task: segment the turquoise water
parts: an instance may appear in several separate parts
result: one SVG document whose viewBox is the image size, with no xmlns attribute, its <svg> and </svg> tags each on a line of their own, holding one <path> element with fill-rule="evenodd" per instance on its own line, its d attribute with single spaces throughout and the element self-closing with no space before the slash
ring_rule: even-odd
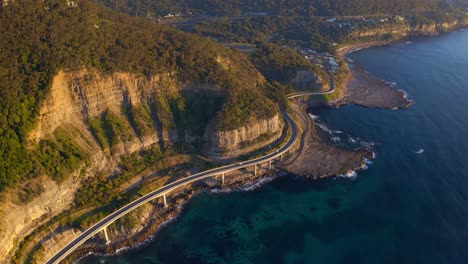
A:
<svg viewBox="0 0 468 264">
<path fill-rule="evenodd" d="M 103 257 L 89 256 L 78 263 L 88 263 L 468 263 L 468 141 L 466 135 L 468 127 L 468 30 L 431 39 L 417 40 L 411 43 L 372 48 L 352 53 L 349 57 L 365 66 L 368 71 L 383 79 L 397 83 L 397 88 L 404 89 L 416 103 L 411 109 L 398 111 L 382 110 L 371 110 L 355 106 L 347 106 L 337 110 L 313 111 L 331 129 L 345 131 L 341 136 L 346 141 L 350 136 L 364 141 L 377 143 L 375 163 L 366 171 L 359 172 L 355 180 L 339 178 L 316 181 L 295 180 L 287 177 L 280 178 L 258 189 L 248 192 L 203 194 L 190 201 L 179 218 L 162 229 L 151 244 L 116 256 Z M 423 154 L 415 153 L 424 148 Z"/>
</svg>

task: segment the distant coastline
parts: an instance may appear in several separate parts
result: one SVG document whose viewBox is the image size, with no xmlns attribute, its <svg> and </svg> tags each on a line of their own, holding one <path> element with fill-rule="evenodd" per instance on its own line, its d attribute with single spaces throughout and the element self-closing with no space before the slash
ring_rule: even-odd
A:
<svg viewBox="0 0 468 264">
<path fill-rule="evenodd" d="M 404 41 L 409 38 L 404 38 L 396 40 L 378 41 L 364 42 L 360 43 L 346 44 L 336 50 L 337 53 L 340 58 L 345 59 L 346 55 L 353 52 L 363 49 L 379 46 L 383 46 Z"/>
<path fill-rule="evenodd" d="M 348 104 L 354 104 L 370 108 L 379 108 L 396 110 L 397 109 L 405 109 L 411 107 L 415 102 L 408 98 L 406 91 L 400 87 L 396 87 L 398 84 L 388 82 L 392 80 L 382 80 L 375 76 L 369 73 L 360 65 L 347 58 L 347 54 L 360 50 L 373 47 L 384 46 L 410 41 L 422 38 L 430 38 L 447 33 L 463 30 L 468 26 L 465 25 L 452 28 L 452 30 L 432 35 L 418 36 L 407 36 L 392 40 L 371 41 L 358 43 L 346 44 L 336 50 L 337 55 L 345 62 L 349 70 L 349 74 L 344 83 L 344 97 L 331 103 L 332 106 L 337 107 Z"/>
<path fill-rule="evenodd" d="M 346 57 L 350 53 L 363 49 L 378 46 L 383 46 L 395 43 L 403 42 L 409 38 L 401 38 L 403 39 L 388 41 L 374 41 L 345 45 L 336 51 L 338 56 L 346 63 L 349 73 L 346 79 L 342 85 L 342 89 L 344 90 L 343 97 L 331 102 L 331 106 L 338 107 L 349 104 L 353 104 L 369 108 L 373 108 L 392 109 L 392 110 L 409 108 L 413 103 L 413 101 L 408 99 L 407 93 L 399 88 L 398 90 L 393 83 L 391 86 L 387 80 L 382 80 L 366 71 L 362 66 Z"/>
<path fill-rule="evenodd" d="M 413 35 L 405 36 L 400 38 L 389 40 L 380 40 L 364 42 L 344 44 L 336 50 L 337 54 L 342 58 L 344 58 L 350 53 L 363 49 L 380 46 L 384 46 L 392 44 L 401 43 L 417 39 L 426 38 L 431 38 L 439 36 L 445 34 L 462 30 L 468 28 L 468 25 L 461 25 L 455 27 L 452 29 L 445 32 L 440 32 L 436 34 L 430 35 Z"/>
</svg>

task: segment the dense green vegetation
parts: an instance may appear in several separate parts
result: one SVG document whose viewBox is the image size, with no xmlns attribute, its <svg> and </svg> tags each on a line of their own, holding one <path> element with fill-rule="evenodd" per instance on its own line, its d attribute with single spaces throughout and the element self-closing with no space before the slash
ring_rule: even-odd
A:
<svg viewBox="0 0 468 264">
<path fill-rule="evenodd" d="M 252 56 L 252 60 L 255 65 L 264 76 L 270 80 L 279 82 L 283 84 L 287 84 L 296 76 L 297 70 L 310 70 L 318 74 L 319 78 L 323 80 L 323 84 L 327 86 L 329 83 L 329 78 L 326 72 L 318 67 L 317 65 L 303 57 L 294 50 L 289 48 L 283 47 L 270 43 L 261 43 L 258 47 L 256 52 Z"/>
<path fill-rule="evenodd" d="M 185 92 L 181 100 L 177 101 L 172 100 L 171 107 L 173 111 L 176 125 L 179 128 L 187 129 L 191 136 L 197 136 L 202 137 L 208 124 L 212 118 L 212 113 L 218 113 L 222 106 L 222 95 L 206 91 L 200 91 L 198 92 Z"/>
<path fill-rule="evenodd" d="M 123 159 L 120 165 L 122 172 L 112 177 L 100 174 L 95 177 L 87 178 L 84 183 L 84 188 L 80 188 L 76 196 L 75 202 L 78 207 L 100 206 L 104 205 L 119 206 L 118 202 L 126 197 L 125 190 L 119 190 L 119 187 L 124 184 L 147 168 L 158 169 L 163 169 L 164 166 L 157 162 L 167 157 L 156 145 L 152 148 L 139 153 L 135 153 Z"/>
<path fill-rule="evenodd" d="M 332 16 L 341 15 L 371 15 L 403 13 L 418 11 L 431 10 L 445 6 L 445 1 L 439 0 L 394 0 L 390 1 L 386 0 L 314 0 L 314 5 L 317 9 L 317 13 L 321 15 L 328 15 Z"/>
<path fill-rule="evenodd" d="M 101 117 L 95 118 L 89 118 L 87 122 L 90 129 L 93 135 L 104 150 L 105 149 L 111 148 L 119 142 L 124 142 L 129 140 L 133 138 L 132 130 L 125 120 L 110 111 L 106 111 Z"/>
<path fill-rule="evenodd" d="M 215 38 L 227 42 L 250 42 L 263 41 L 276 32 L 285 28 L 293 23 L 293 19 L 285 17 L 279 17 L 268 16 L 264 17 L 256 17 L 232 20 L 227 18 L 209 22 L 202 22 L 196 25 L 195 28 L 196 33 L 201 35 Z"/>
<path fill-rule="evenodd" d="M 227 18 L 205 21 L 195 25 L 195 30 L 198 34 L 215 38 L 227 42 L 248 42 L 252 43 L 272 38 L 282 44 L 295 45 L 331 52 L 333 48 L 330 44 L 334 42 L 339 43 L 358 41 L 354 39 L 348 39 L 351 27 L 341 27 L 333 23 L 327 23 L 325 19 L 331 17 L 343 17 L 348 20 L 355 19 L 356 24 L 364 28 L 376 26 L 382 26 L 377 23 L 366 24 L 362 22 L 361 16 L 366 16 L 377 19 L 382 16 L 403 15 L 408 18 L 412 26 L 437 22 L 447 21 L 462 6 L 468 6 L 466 0 L 451 1 L 447 0 L 292 0 L 263 0 L 259 1 L 241 0 L 226 1 L 222 0 L 167 0 L 163 1 L 95 0 L 117 10 L 140 16 L 151 14 L 151 17 L 158 15 L 163 16 L 170 12 L 175 13 L 180 12 L 184 15 L 189 15 L 188 11 L 198 14 L 210 14 Z M 392 37 L 387 35 L 387 39 Z M 226 17 L 235 17 L 231 19 Z"/>
<path fill-rule="evenodd" d="M 257 1 L 247 0 L 173 0 L 153 1 L 137 0 L 133 1 L 127 0 L 95 0 L 119 11 L 126 12 L 133 15 L 146 16 L 165 15 L 171 12 L 183 12 L 188 10 L 195 11 L 203 11 L 213 15 L 232 16 L 240 16 L 247 12 L 267 12 L 274 15 L 303 16 L 317 15 L 322 16 L 351 15 L 360 15 L 391 14 L 404 12 L 425 11 L 447 6 L 450 3 L 467 4 L 465 0 L 452 1 L 440 0 L 330 0 L 261 0 Z"/>
<path fill-rule="evenodd" d="M 407 26 L 414 28 L 437 23 L 452 22 L 457 19 L 465 19 L 465 11 L 460 9 L 448 8 L 442 9 L 438 9 L 420 12 L 405 14 L 405 20 L 400 20 L 393 16 L 383 16 L 369 17 L 366 19 L 359 17 L 350 17 L 340 18 L 333 22 L 328 22 L 326 18 L 319 17 L 283 16 L 271 16 L 253 17 L 230 19 L 225 18 L 211 21 L 207 21 L 199 23 L 194 26 L 195 32 L 200 35 L 213 38 L 223 42 L 240 42 L 255 43 L 268 41 L 292 47 L 305 47 L 313 49 L 317 51 L 325 51 L 333 54 L 334 48 L 333 43 L 349 43 L 362 41 L 383 40 L 390 40 L 395 36 L 387 34 L 376 35 L 366 39 L 357 38 L 353 37 L 353 33 L 370 30 L 395 31 Z M 381 19 L 385 19 L 384 23 L 380 22 Z"/>
<path fill-rule="evenodd" d="M 257 94 L 247 97 L 244 95 L 249 91 L 245 89 L 229 89 L 229 97 L 233 99 L 226 102 L 218 115 L 219 119 L 218 124 L 218 130 L 224 131 L 238 128 L 249 122 L 255 121 L 257 119 L 262 119 L 269 118 L 275 115 L 277 111 L 272 101 L 265 99 L 264 95 L 257 91 Z M 256 115 L 254 117 L 248 113 L 255 111 Z"/>
<path fill-rule="evenodd" d="M 248 116 L 252 118 L 265 116 L 271 109 L 270 103 L 262 94 L 259 87 L 248 85 L 254 83 L 257 77 L 255 68 L 249 62 L 247 56 L 202 38 L 157 25 L 140 19 L 118 14 L 85 0 L 79 1 L 76 7 L 67 5 L 66 1 L 53 0 L 37 1 L 27 0 L 10 2 L 7 6 L 0 8 L 0 47 L 0 137 L 0 189 L 13 185 L 24 176 L 33 176 L 42 172 L 55 173 L 58 179 L 65 168 L 70 166 L 62 162 L 56 165 L 64 167 L 51 169 L 43 162 L 38 162 L 37 158 L 27 146 L 27 133 L 34 128 L 39 109 L 50 88 L 52 78 L 59 69 L 76 69 L 85 66 L 109 74 L 118 71 L 126 71 L 149 77 L 156 74 L 169 72 L 182 83 L 207 83 L 217 87 L 227 105 L 218 117 L 223 128 L 233 128 L 232 123 L 222 120 L 238 120 L 233 124 L 240 125 L 249 120 L 240 117 Z M 114 146 L 116 137 L 123 137 L 119 133 L 128 129 L 128 125 L 123 126 L 111 116 L 106 116 L 101 120 L 90 120 L 90 124 L 103 146 Z M 54 152 L 43 150 L 42 156 L 45 161 L 48 155 L 52 156 L 59 155 L 61 159 L 68 154 L 58 150 Z M 238 108 L 247 101 L 257 101 L 256 107 Z M 221 57 L 228 61 L 232 67 L 225 67 L 216 60 Z M 62 149 L 47 143 L 41 143 L 45 149 Z M 170 110 L 170 105 L 159 105 L 163 108 Z M 144 128 L 140 127 L 140 133 L 144 133 Z"/>
<path fill-rule="evenodd" d="M 203 22 L 195 25 L 195 32 L 200 35 L 214 38 L 224 42 L 244 42 L 255 43 L 268 41 L 283 44 L 290 46 L 306 46 L 321 51 L 329 51 L 333 50 L 331 43 L 335 42 L 343 36 L 347 35 L 349 32 L 345 31 L 334 24 L 328 23 L 324 20 L 316 17 L 310 17 L 304 18 L 300 17 L 276 16 L 266 16 L 264 17 L 254 17 L 230 20 L 231 19 L 223 19 L 215 21 Z"/>
<path fill-rule="evenodd" d="M 54 140 L 48 139 L 40 142 L 38 150 L 32 154 L 37 157 L 37 162 L 34 167 L 40 170 L 41 173 L 45 173 L 50 176 L 54 177 L 55 180 L 59 181 L 63 180 L 66 176 L 80 167 L 84 161 L 86 161 L 89 157 L 89 153 L 87 153 L 73 140 L 69 134 L 62 129 L 59 128 L 54 131 Z"/>
</svg>

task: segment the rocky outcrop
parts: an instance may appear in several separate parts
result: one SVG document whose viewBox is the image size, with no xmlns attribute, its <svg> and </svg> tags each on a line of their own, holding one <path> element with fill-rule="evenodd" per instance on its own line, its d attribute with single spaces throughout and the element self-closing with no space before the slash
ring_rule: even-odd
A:
<svg viewBox="0 0 468 264">
<path fill-rule="evenodd" d="M 77 180 L 78 173 L 72 177 L 69 177 L 65 182 L 58 184 L 46 177 L 41 177 L 39 180 L 44 190 L 39 196 L 32 201 L 26 204 L 20 204 L 9 201 L 3 203 L 0 207 L 1 222 L 0 237 L 0 263 L 6 263 L 9 255 L 21 239 L 33 231 L 35 227 L 47 220 L 53 216 L 68 208 L 73 201 L 75 193 L 80 186 Z"/>
<path fill-rule="evenodd" d="M 459 27 L 463 27 L 468 25 L 468 18 L 466 19 L 455 20 L 451 22 L 437 23 L 436 23 L 417 25 L 412 28 L 412 34 L 415 35 L 437 35 L 441 33 L 450 31 L 455 29 Z"/>
<path fill-rule="evenodd" d="M 81 122 L 87 118 L 97 117 L 106 111 L 111 110 L 117 113 L 121 111 L 123 104 L 135 106 L 145 103 L 158 96 L 164 97 L 168 94 L 177 92 L 181 85 L 175 79 L 171 77 L 171 73 L 163 74 L 147 78 L 128 73 L 116 73 L 108 75 L 85 69 L 75 71 L 59 72 L 54 78 L 50 93 L 43 105 L 40 114 L 37 128 L 31 134 L 31 139 L 38 140 L 51 133 L 59 126 L 63 124 Z"/>
<path fill-rule="evenodd" d="M 291 82 L 296 88 L 304 90 L 313 89 L 318 89 L 320 88 L 324 89 L 328 89 L 328 87 L 322 87 L 322 82 L 315 72 L 308 70 L 298 70 L 295 77 Z"/>
<path fill-rule="evenodd" d="M 366 29 L 358 29 L 354 31 L 351 32 L 349 36 L 353 39 L 360 39 L 373 38 L 381 36 L 393 36 L 399 38 L 405 37 L 409 35 L 411 31 L 411 27 L 409 25 L 405 24 L 393 24 L 395 25 L 383 26 L 374 28 Z"/>
<path fill-rule="evenodd" d="M 209 144 L 208 153 L 211 156 L 221 157 L 226 158 L 238 156 L 252 151 L 268 145 L 278 139 L 281 135 L 283 123 L 278 113 L 271 118 L 257 121 L 234 130 L 226 131 L 214 131 L 208 130 L 205 137 Z"/>
</svg>

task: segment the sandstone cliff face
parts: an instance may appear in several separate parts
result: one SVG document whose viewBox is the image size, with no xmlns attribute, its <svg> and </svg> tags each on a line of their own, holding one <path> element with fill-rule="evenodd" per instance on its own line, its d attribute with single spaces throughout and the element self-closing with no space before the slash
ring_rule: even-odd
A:
<svg viewBox="0 0 468 264">
<path fill-rule="evenodd" d="M 350 37 L 355 38 L 366 38 L 380 36 L 391 35 L 397 37 L 404 37 L 408 36 L 411 31 L 411 27 L 409 25 L 403 24 L 396 24 L 398 25 L 394 25 L 385 27 L 369 29 L 365 30 L 359 29 L 355 31 L 351 32 Z"/>
<path fill-rule="evenodd" d="M 369 29 L 358 29 L 350 33 L 350 37 L 354 39 L 366 38 L 385 37 L 391 36 L 392 38 L 397 39 L 406 37 L 411 36 L 426 36 L 435 35 L 455 29 L 458 27 L 463 27 L 468 25 L 468 19 L 462 19 L 458 20 L 454 20 L 453 22 L 435 23 L 417 25 L 411 26 L 408 24 L 404 23 L 389 25 L 383 25 L 380 27 Z"/>
<path fill-rule="evenodd" d="M 135 106 L 145 103 L 157 96 L 164 96 L 171 93 L 175 93 L 180 88 L 180 84 L 176 80 L 172 78 L 170 73 L 153 77 L 148 79 L 128 73 L 117 73 L 110 75 L 104 75 L 100 73 L 84 69 L 79 71 L 65 72 L 59 72 L 54 79 L 50 94 L 46 100 L 43 107 L 40 112 L 38 127 L 31 134 L 31 139 L 38 140 L 51 133 L 59 126 L 63 124 L 81 122 L 86 118 L 91 117 L 97 117 L 104 112 L 110 110 L 117 112 L 121 111 L 122 104 L 128 104 Z"/>
<path fill-rule="evenodd" d="M 268 145 L 279 138 L 283 127 L 283 123 L 278 114 L 271 118 L 264 120 L 257 121 L 248 125 L 235 130 L 225 131 L 208 131 L 205 137 L 209 142 L 209 147 L 208 154 L 212 156 L 224 157 L 225 158 L 238 156 Z"/>
<path fill-rule="evenodd" d="M 413 28 L 412 30 L 413 34 L 418 35 L 435 35 L 452 30 L 458 27 L 462 27 L 468 25 L 468 19 L 463 19 L 465 20 L 456 20 L 452 22 L 438 23 L 427 24 L 423 25 L 419 25 Z"/>
<path fill-rule="evenodd" d="M 308 70 L 298 70 L 295 77 L 291 82 L 296 88 L 306 90 L 315 89 L 319 89 L 326 90 L 330 88 L 325 86 L 327 85 L 322 85 L 322 81 L 316 73 L 312 71 Z"/>
<path fill-rule="evenodd" d="M 73 201 L 75 193 L 80 186 L 76 179 L 77 174 L 67 180 L 59 185 L 47 177 L 41 177 L 40 182 L 44 189 L 40 196 L 27 204 L 23 205 L 19 205 L 10 201 L 2 204 L 0 208 L 1 221 L 0 224 L 0 263 L 6 263 L 9 256 L 15 248 L 20 240 L 33 231 L 36 226 L 68 208 Z"/>
<path fill-rule="evenodd" d="M 93 177 L 99 170 L 111 174 L 117 167 L 117 163 L 122 155 L 127 155 L 155 144 L 171 144 L 175 142 L 191 142 L 198 139 L 185 130 L 181 132 L 174 126 L 164 124 L 163 115 L 168 121 L 173 118 L 168 105 L 164 98 L 180 96 L 180 91 L 186 89 L 203 90 L 216 88 L 210 85 L 200 85 L 182 84 L 169 73 L 163 74 L 149 78 L 129 73 L 116 73 L 108 75 L 87 69 L 70 71 L 61 71 L 55 77 L 50 91 L 40 111 L 37 127 L 29 135 L 30 142 L 38 142 L 44 139 L 54 139 L 54 132 L 58 127 L 69 134 L 91 157 L 87 167 L 77 172 L 59 185 L 44 175 L 40 182 L 44 190 L 40 196 L 25 204 L 12 201 L 7 197 L 0 205 L 0 263 L 7 261 L 14 253 L 19 242 L 39 225 L 46 222 L 56 215 L 70 207 L 74 200 L 74 196 L 80 185 L 82 177 Z M 220 148 L 229 150 L 229 155 L 244 153 L 267 144 L 280 135 L 282 125 L 277 115 L 273 118 L 250 124 L 235 131 L 204 135 L 209 141 Z M 87 119 L 100 119 L 104 113 L 111 111 L 129 128 L 129 135 L 107 149 L 101 145 L 91 131 Z M 142 134 L 133 129 L 129 117 L 123 113 L 123 107 L 139 108 L 144 106 L 155 110 L 148 115 L 147 121 L 148 133 Z M 228 62 L 220 60 L 224 67 L 230 67 Z M 258 138 L 267 133 L 274 134 L 270 137 Z M 250 141 L 255 143 L 247 146 L 241 144 Z"/>
</svg>

